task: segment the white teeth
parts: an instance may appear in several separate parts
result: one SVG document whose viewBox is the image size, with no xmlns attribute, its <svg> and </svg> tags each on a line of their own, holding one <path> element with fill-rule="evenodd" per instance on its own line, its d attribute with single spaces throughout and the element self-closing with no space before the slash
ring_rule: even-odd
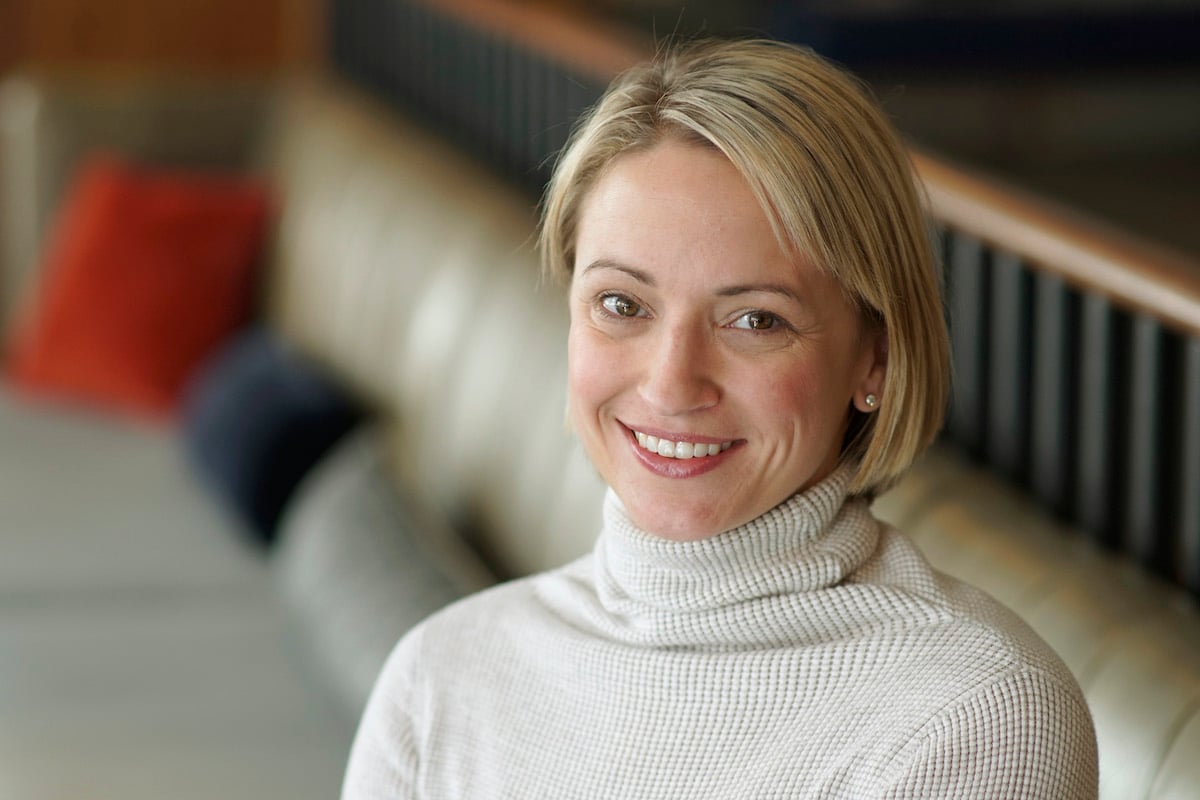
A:
<svg viewBox="0 0 1200 800">
<path fill-rule="evenodd" d="M 635 431 L 635 436 L 638 443 L 642 448 L 664 457 L 682 459 L 698 458 L 715 455 L 726 450 L 732 445 L 732 441 L 727 441 L 720 443 L 704 443 L 676 442 Z"/>
</svg>

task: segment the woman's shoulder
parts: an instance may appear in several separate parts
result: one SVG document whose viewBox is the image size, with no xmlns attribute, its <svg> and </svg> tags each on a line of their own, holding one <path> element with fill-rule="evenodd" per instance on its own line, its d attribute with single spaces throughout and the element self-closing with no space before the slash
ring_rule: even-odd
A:
<svg viewBox="0 0 1200 800">
<path fill-rule="evenodd" d="M 1045 767 L 1039 775 L 1051 782 L 1028 796 L 1095 797 L 1095 741 L 1091 717 L 1077 681 L 1051 647 L 1022 618 L 985 592 L 934 568 L 910 539 L 892 527 L 883 525 L 876 555 L 852 577 L 856 585 L 883 596 L 894 605 L 922 609 L 925 614 L 911 614 L 901 636 L 908 645 L 896 649 L 911 658 L 910 668 L 893 671 L 897 689 L 914 701 L 926 694 L 929 717 L 894 763 L 905 772 L 897 778 L 898 796 L 978 796 L 980 787 L 970 782 L 982 779 L 980 769 L 966 767 L 979 753 L 993 752 L 983 765 L 1001 785 L 1007 773 L 1015 775 L 1035 761 Z M 1072 788 L 1059 795 L 1042 793 L 1040 789 L 1055 786 Z M 985 743 L 1007 741 L 1003 753 Z M 938 764 L 960 764 L 963 769 L 941 770 Z M 929 675 L 940 676 L 935 683 L 928 680 Z"/>
<path fill-rule="evenodd" d="M 1073 681 L 1043 670 L 1022 665 L 948 701 L 895 756 L 888 778 L 889 797 L 963 797 L 1008 796 L 1019 788 L 1022 797 L 1086 799 L 1097 797 L 1098 757 L 1093 723 L 1085 701 Z"/>
<path fill-rule="evenodd" d="M 1074 686 L 1074 679 L 1052 648 L 1017 614 L 981 589 L 935 568 L 908 537 L 890 525 L 882 524 L 877 553 L 852 576 L 852 582 L 886 594 L 892 603 L 921 609 L 926 613 L 912 616 L 935 629 L 942 647 L 966 647 L 978 658 L 979 667 L 1001 672 L 1028 669 L 1043 673 Z"/>
</svg>

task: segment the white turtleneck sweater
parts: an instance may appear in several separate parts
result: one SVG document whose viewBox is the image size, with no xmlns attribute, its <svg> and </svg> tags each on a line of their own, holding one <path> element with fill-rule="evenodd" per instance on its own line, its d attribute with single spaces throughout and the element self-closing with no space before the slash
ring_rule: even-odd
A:
<svg viewBox="0 0 1200 800">
<path fill-rule="evenodd" d="M 456 603 L 415 628 L 397 646 L 377 682 L 355 741 L 344 785 L 344 800 L 375 798 L 622 798 L 1043 798 L 1061 800 L 1097 797 L 1097 764 L 1093 726 L 1079 688 L 1062 663 L 1027 626 L 985 594 L 934 571 L 904 536 L 874 520 L 863 500 L 844 501 L 849 474 L 840 471 L 742 527 L 704 541 L 677 543 L 637 530 L 612 492 L 605 501 L 605 526 L 591 555 L 558 570 L 500 586 Z"/>
</svg>

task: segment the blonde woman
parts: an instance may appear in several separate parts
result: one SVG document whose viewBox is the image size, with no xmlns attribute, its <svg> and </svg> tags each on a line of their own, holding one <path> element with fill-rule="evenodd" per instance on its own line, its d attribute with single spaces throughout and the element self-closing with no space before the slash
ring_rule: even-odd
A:
<svg viewBox="0 0 1200 800">
<path fill-rule="evenodd" d="M 940 427 L 947 391 L 947 347 L 937 279 L 911 165 L 891 126 L 855 81 L 805 50 L 764 40 L 689 45 L 619 77 L 579 127 L 560 161 L 545 198 L 541 245 L 546 269 L 569 284 L 569 409 L 573 427 L 608 486 L 603 527 L 592 555 L 559 570 L 501 586 L 438 613 L 403 639 L 379 679 L 360 728 L 345 781 L 346 798 L 764 798 L 1094 798 L 1098 790 L 1094 732 L 1080 689 L 1057 657 L 1020 620 L 983 594 L 933 570 L 904 535 L 871 517 L 869 499 L 900 477 Z"/>
</svg>

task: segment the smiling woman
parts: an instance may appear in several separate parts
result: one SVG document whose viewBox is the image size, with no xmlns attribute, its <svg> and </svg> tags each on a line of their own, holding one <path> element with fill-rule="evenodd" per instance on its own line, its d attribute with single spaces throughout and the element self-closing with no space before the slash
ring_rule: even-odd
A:
<svg viewBox="0 0 1200 800">
<path fill-rule="evenodd" d="M 651 148 L 625 155 L 612 164 L 584 201 L 575 250 L 577 269 L 570 291 L 571 329 L 569 344 L 571 419 L 594 464 L 640 527 L 671 540 L 703 539 L 741 525 L 828 475 L 838 463 L 852 404 L 869 413 L 865 397 L 882 393 L 887 351 L 884 331 L 867 323 L 830 273 L 781 249 L 747 181 L 726 157 L 711 147 L 667 139 Z M 703 459 L 694 458 L 697 445 L 705 447 Z"/>
<path fill-rule="evenodd" d="M 404 638 L 385 667 L 364 717 L 346 775 L 345 797 L 599 797 L 1090 798 L 1097 794 L 1095 737 L 1080 690 L 1060 660 L 1017 618 L 986 595 L 934 571 L 904 535 L 871 517 L 869 499 L 903 473 L 940 427 L 946 396 L 946 340 L 936 275 L 911 166 L 887 120 L 852 79 L 804 50 L 770 41 L 701 43 L 665 53 L 619 78 L 576 130 L 547 190 L 540 247 L 548 270 L 569 284 L 569 411 L 573 427 L 608 486 L 603 527 L 592 555 L 560 569 L 499 587 L 444 610 Z"/>
</svg>

